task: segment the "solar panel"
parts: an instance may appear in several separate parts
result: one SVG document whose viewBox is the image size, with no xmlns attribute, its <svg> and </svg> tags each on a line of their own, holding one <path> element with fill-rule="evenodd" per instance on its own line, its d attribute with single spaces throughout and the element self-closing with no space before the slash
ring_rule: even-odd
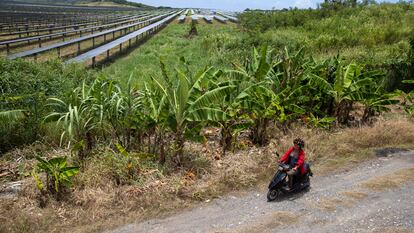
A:
<svg viewBox="0 0 414 233">
<path fill-rule="evenodd" d="M 221 16 L 215 15 L 214 14 L 214 18 L 220 22 L 225 23 L 227 23 L 227 19 Z"/>
<path fill-rule="evenodd" d="M 183 23 L 185 20 L 186 19 L 186 15 L 182 15 L 178 18 L 179 22 Z"/>
<path fill-rule="evenodd" d="M 93 59 L 97 56 L 106 52 L 115 47 L 120 46 L 125 42 L 142 35 L 165 24 L 181 13 L 182 12 L 177 12 L 157 22 L 140 29 L 123 37 L 117 39 L 99 47 L 89 51 L 81 55 L 67 61 L 67 63 L 76 62 L 81 62 L 85 61 L 89 59 Z"/>
<path fill-rule="evenodd" d="M 205 16 L 203 17 L 206 22 L 211 23 L 213 22 L 213 18 L 210 16 Z"/>
<path fill-rule="evenodd" d="M 196 21 L 194 22 L 198 21 L 199 17 L 198 15 L 192 15 L 191 17 L 192 21 Z"/>
<path fill-rule="evenodd" d="M 104 31 L 98 33 L 92 34 L 78 38 L 73 39 L 68 41 L 47 46 L 41 48 L 37 48 L 32 50 L 26 51 L 19 53 L 13 54 L 7 57 L 7 58 L 12 60 L 13 59 L 24 57 L 37 54 L 54 49 L 67 46 L 87 40 L 98 37 L 108 34 L 116 32 L 129 28 L 144 24 L 153 22 L 161 18 L 166 15 L 160 15 L 147 20 L 136 23 L 123 26 L 117 28 Z"/>
</svg>

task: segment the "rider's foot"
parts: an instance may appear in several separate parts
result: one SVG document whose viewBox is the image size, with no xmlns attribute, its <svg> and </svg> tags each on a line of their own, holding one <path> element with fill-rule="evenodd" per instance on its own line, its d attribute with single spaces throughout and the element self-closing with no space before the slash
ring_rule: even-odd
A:
<svg viewBox="0 0 414 233">
<path fill-rule="evenodd" d="M 283 186 L 282 188 L 283 190 L 288 192 L 292 190 L 291 189 L 289 186 Z"/>
</svg>

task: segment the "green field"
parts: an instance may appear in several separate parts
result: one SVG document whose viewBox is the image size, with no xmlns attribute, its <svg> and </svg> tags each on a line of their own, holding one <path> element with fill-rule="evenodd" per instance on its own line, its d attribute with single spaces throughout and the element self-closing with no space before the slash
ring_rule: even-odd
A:
<svg viewBox="0 0 414 233">
<path fill-rule="evenodd" d="M 174 22 L 150 39 L 144 44 L 127 55 L 117 60 L 103 69 L 103 73 L 115 79 L 118 79 L 124 82 L 128 80 L 132 72 L 133 74 L 133 81 L 139 83 L 147 79 L 151 76 L 161 76 L 160 63 L 160 59 L 167 65 L 168 69 L 183 68 L 183 64 L 180 60 L 181 56 L 188 62 L 188 68 L 193 71 L 200 69 L 207 66 L 214 66 L 218 68 L 226 69 L 231 67 L 231 63 L 239 59 L 237 56 L 240 52 L 221 42 L 221 39 L 234 40 L 239 36 L 245 34 L 234 24 L 225 24 L 216 23 L 212 25 L 206 24 L 201 24 L 197 26 L 199 35 L 189 38 L 188 35 L 190 28 L 190 24 L 179 24 Z"/>
</svg>

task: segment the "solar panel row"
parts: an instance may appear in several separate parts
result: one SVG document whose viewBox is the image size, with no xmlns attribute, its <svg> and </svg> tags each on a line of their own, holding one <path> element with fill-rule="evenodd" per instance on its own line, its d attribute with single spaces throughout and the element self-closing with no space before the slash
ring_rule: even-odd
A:
<svg viewBox="0 0 414 233">
<path fill-rule="evenodd" d="M 182 12 L 173 12 L 163 19 L 156 22 L 138 30 L 134 32 L 117 39 L 109 43 L 96 48 L 76 57 L 69 60 L 68 63 L 75 62 L 83 62 L 92 59 L 92 64 L 94 67 L 96 60 L 97 56 L 106 52 L 109 57 L 109 50 L 110 50 L 118 46 L 121 51 L 122 49 L 122 43 L 128 42 L 130 46 L 132 39 L 136 39 L 136 41 L 159 30 L 162 27 L 172 20 Z M 164 17 L 165 15 L 161 16 Z"/>
</svg>

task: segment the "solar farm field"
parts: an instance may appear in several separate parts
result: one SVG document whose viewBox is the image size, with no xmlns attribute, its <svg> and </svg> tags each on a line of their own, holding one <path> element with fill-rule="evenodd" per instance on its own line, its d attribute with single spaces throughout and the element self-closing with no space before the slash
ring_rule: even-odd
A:
<svg viewBox="0 0 414 233">
<path fill-rule="evenodd" d="M 171 69 L 175 67 L 182 67 L 181 56 L 187 60 L 188 68 L 194 72 L 202 67 L 213 65 L 224 69 L 231 67 L 232 63 L 248 53 L 248 51 L 235 50 L 222 44 L 219 40 L 225 40 L 228 42 L 237 43 L 241 39 L 237 36 L 246 34 L 239 31 L 238 26 L 230 23 L 224 24 L 216 21 L 211 24 L 202 21 L 197 24 L 198 36 L 191 38 L 187 37 L 191 26 L 190 17 L 186 17 L 186 23 L 180 23 L 177 19 L 160 32 L 155 35 L 149 40 L 138 48 L 130 52 L 127 56 L 123 56 L 113 60 L 111 64 L 103 68 L 102 72 L 109 76 L 114 77 L 123 83 L 127 83 L 132 72 L 136 78 L 131 79 L 133 83 L 141 84 L 145 81 L 149 80 L 151 76 L 159 76 L 163 74 L 160 68 L 160 59 Z"/>
<path fill-rule="evenodd" d="M 39 61 L 44 61 L 56 58 L 71 62 L 82 62 L 92 66 L 101 63 L 134 46 L 139 45 L 143 41 L 159 31 L 166 25 L 177 18 L 179 22 L 184 23 L 188 15 L 194 22 L 203 21 L 213 24 L 213 20 L 225 24 L 229 18 L 233 22 L 237 22 L 234 17 L 214 15 L 209 11 L 199 12 L 204 15 L 194 14 L 194 10 L 157 10 L 122 8 L 106 7 L 59 6 L 47 5 L 30 5 L 9 3 L 3 5 L 0 20 L 0 54 L 11 60 L 19 58 L 24 58 Z"/>
<path fill-rule="evenodd" d="M 126 56 L 121 57 L 103 69 L 102 72 L 116 78 L 125 84 L 132 73 L 139 78 L 131 80 L 135 83 L 142 83 L 149 80 L 150 76 L 157 76 L 162 75 L 160 68 L 160 60 L 166 64 L 170 68 L 181 66 L 180 57 L 185 58 L 188 63 L 188 68 L 194 72 L 201 67 L 212 65 L 224 69 L 231 66 L 231 63 L 250 52 L 241 50 L 234 50 L 229 47 L 224 46 L 223 42 L 239 43 L 241 37 L 247 36 L 247 33 L 240 31 L 238 24 L 230 21 L 224 23 L 214 19 L 214 12 L 207 10 L 193 10 L 195 13 L 191 15 L 191 10 L 186 10 L 172 22 L 162 31 L 153 36 L 152 38 L 138 48 L 132 51 Z M 196 24 L 198 36 L 190 36 L 188 31 L 191 31 L 192 24 Z M 197 16 L 197 21 L 194 23 L 193 16 Z M 212 20 L 207 22 L 206 17 Z"/>
<path fill-rule="evenodd" d="M 32 6 L 7 4 L 2 7 L 2 13 L 0 17 L 0 40 L 1 54 L 9 59 L 28 58 L 41 61 L 56 58 L 72 61 L 85 61 L 95 65 L 95 61 L 100 61 L 137 43 L 155 33 L 172 20 L 179 14 L 181 10 L 133 10 L 129 8 L 116 8 L 72 7 Z"/>
</svg>

